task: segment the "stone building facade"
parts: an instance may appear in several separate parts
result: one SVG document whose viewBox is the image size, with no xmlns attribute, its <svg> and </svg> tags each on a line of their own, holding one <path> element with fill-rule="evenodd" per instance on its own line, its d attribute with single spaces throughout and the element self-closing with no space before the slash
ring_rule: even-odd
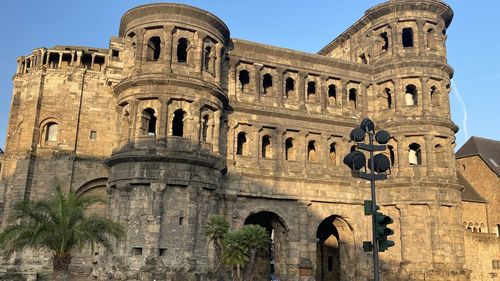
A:
<svg viewBox="0 0 500 281">
<path fill-rule="evenodd" d="M 463 226 L 466 230 L 465 241 L 466 267 L 472 269 L 471 281 L 492 280 L 500 275 L 500 198 L 499 194 L 500 182 L 500 141 L 493 140 L 477 137 L 472 137 L 457 151 L 456 155 L 459 180 L 465 187 L 463 194 Z"/>
<path fill-rule="evenodd" d="M 113 254 L 97 253 L 91 262 L 84 256 L 73 261 L 87 271 L 89 262 L 99 280 L 211 280 L 214 252 L 203 233 L 204 223 L 211 214 L 224 214 L 234 228 L 250 223 L 263 225 L 273 237 L 272 250 L 263 260 L 256 280 L 269 280 L 272 273 L 281 280 L 368 280 L 371 275 L 371 253 L 363 253 L 361 241 L 370 239 L 371 220 L 363 214 L 363 200 L 369 199 L 369 184 L 355 177 L 341 160 L 354 147 L 348 133 L 367 115 L 392 135 L 386 154 L 391 158 L 391 177 L 378 185 L 378 199 L 382 211 L 394 218 L 396 246 L 381 255 L 382 280 L 469 280 L 469 271 L 464 268 L 464 240 L 461 215 L 461 186 L 457 180 L 453 149 L 457 127 L 450 119 L 449 94 L 453 70 L 447 63 L 445 43 L 446 31 L 453 17 L 452 9 L 443 2 L 432 0 L 392 0 L 369 9 L 362 18 L 315 55 L 231 38 L 228 27 L 214 15 L 194 7 L 175 4 L 150 4 L 131 9 L 122 17 L 118 37 L 111 37 L 109 49 L 69 46 L 35 49 L 31 54 L 18 58 L 18 67 L 15 75 L 7 143 L 1 173 L 5 221 L 9 218 L 13 204 L 19 200 L 50 197 L 56 185 L 84 194 L 91 192 L 106 195 L 109 203 L 93 209 L 123 223 L 127 229 L 127 239 L 117 244 Z M 27 268 L 48 260 L 43 253 L 20 253 L 16 258 L 17 265 Z"/>
</svg>

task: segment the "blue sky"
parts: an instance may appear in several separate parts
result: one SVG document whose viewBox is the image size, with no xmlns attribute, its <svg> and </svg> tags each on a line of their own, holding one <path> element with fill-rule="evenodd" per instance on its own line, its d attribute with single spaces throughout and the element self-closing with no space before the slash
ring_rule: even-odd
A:
<svg viewBox="0 0 500 281">
<path fill-rule="evenodd" d="M 3 1 L 0 13 L 0 26 L 3 26 L 0 53 L 0 132 L 0 147 L 4 148 L 12 88 L 12 76 L 16 69 L 16 57 L 29 54 L 32 49 L 39 47 L 51 47 L 55 45 L 80 45 L 107 48 L 110 36 L 117 35 L 121 15 L 128 9 L 152 1 L 134 1 L 130 0 L 108 1 L 87 0 L 83 1 L 55 0 L 50 1 L 24 0 L 24 1 Z M 500 1 L 496 0 L 466 1 L 462 0 L 450 0 L 446 2 L 451 5 L 455 12 L 455 17 L 448 31 L 448 61 L 455 71 L 451 96 L 453 122 L 460 126 L 460 131 L 457 135 L 457 146 L 461 146 L 472 135 L 500 140 L 500 129 L 493 125 L 500 112 L 500 92 L 497 86 L 500 81 L 500 52 L 497 51 L 500 45 L 498 14 L 500 7 Z M 228 25 L 232 37 L 314 53 L 340 34 L 362 16 L 365 10 L 383 1 L 375 0 L 330 0 L 308 1 L 260 0 L 246 1 L 212 0 L 184 1 L 180 0 L 175 2 L 188 4 L 207 10 L 217 15 Z"/>
</svg>

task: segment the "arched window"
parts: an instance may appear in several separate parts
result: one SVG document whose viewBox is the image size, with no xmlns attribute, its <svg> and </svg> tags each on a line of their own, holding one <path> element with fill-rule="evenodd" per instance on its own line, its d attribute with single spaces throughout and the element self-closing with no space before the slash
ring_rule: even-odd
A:
<svg viewBox="0 0 500 281">
<path fill-rule="evenodd" d="M 313 96 L 315 96 L 316 92 L 316 83 L 314 81 L 310 81 L 309 83 L 308 81 L 307 88 L 307 97 L 310 98 Z"/>
<path fill-rule="evenodd" d="M 290 96 L 291 92 L 295 90 L 295 82 L 293 78 L 289 77 L 288 77 L 285 82 L 285 97 L 288 98 Z"/>
<path fill-rule="evenodd" d="M 241 70 L 239 73 L 239 78 L 241 90 L 243 93 L 246 89 L 246 88 L 250 81 L 249 72 L 246 70 Z"/>
<path fill-rule="evenodd" d="M 308 161 L 313 163 L 317 162 L 318 159 L 317 158 L 315 145 L 315 141 L 311 140 L 313 141 L 309 141 L 308 145 L 307 150 Z"/>
<path fill-rule="evenodd" d="M 132 49 L 132 53 L 134 53 L 132 55 L 134 59 L 136 56 L 136 44 L 134 43 L 131 44 Z"/>
<path fill-rule="evenodd" d="M 329 155 L 329 164 L 332 165 L 336 165 L 336 145 L 337 144 L 334 143 L 330 144 Z"/>
<path fill-rule="evenodd" d="M 431 98 L 431 102 L 433 106 L 439 107 L 440 103 L 440 93 L 437 87 L 432 85 L 430 94 Z"/>
<path fill-rule="evenodd" d="M 272 77 L 270 74 L 265 74 L 263 77 L 262 85 L 263 87 L 263 94 L 266 95 L 270 93 L 272 89 L 273 84 Z"/>
<path fill-rule="evenodd" d="M 204 50 L 204 57 L 203 66 L 204 70 L 209 71 L 210 69 L 211 62 L 212 58 L 212 47 L 210 46 L 206 46 Z"/>
<path fill-rule="evenodd" d="M 412 143 L 409 147 L 409 154 L 408 158 L 410 166 L 411 165 L 421 165 L 421 150 L 420 145 L 416 143 Z"/>
<path fill-rule="evenodd" d="M 272 154 L 271 147 L 271 139 L 268 135 L 264 135 L 262 139 L 262 144 L 261 153 L 263 158 L 270 158 L 272 157 L 271 152 Z"/>
<path fill-rule="evenodd" d="M 201 138 L 203 142 L 207 142 L 208 132 L 209 124 L 208 126 L 209 121 L 209 117 L 210 116 L 206 115 L 204 117 L 203 115 L 202 121 L 201 134 Z"/>
<path fill-rule="evenodd" d="M 141 121 L 141 130 L 143 135 L 147 135 L 152 136 L 156 135 L 156 121 L 157 119 L 155 115 L 155 111 L 151 108 L 147 108 L 142 112 Z"/>
<path fill-rule="evenodd" d="M 402 41 L 403 47 L 413 47 L 413 32 L 412 28 L 404 28 L 402 31 Z"/>
<path fill-rule="evenodd" d="M 185 113 L 182 109 L 178 109 L 174 111 L 174 115 L 172 123 L 172 135 L 175 136 L 183 137 L 184 129 L 184 117 Z"/>
<path fill-rule="evenodd" d="M 237 145 L 236 154 L 239 155 L 247 155 L 247 144 L 246 133 L 244 132 L 239 132 L 237 136 Z"/>
<path fill-rule="evenodd" d="M 337 90 L 336 92 L 336 86 L 334 84 L 330 84 L 332 85 L 329 85 L 328 90 L 328 97 L 334 101 L 336 100 L 337 92 L 336 94 Z"/>
<path fill-rule="evenodd" d="M 384 32 L 380 34 L 380 36 L 382 39 L 384 43 L 384 45 L 382 47 L 382 51 L 387 51 L 389 46 L 389 41 L 387 32 Z"/>
<path fill-rule="evenodd" d="M 352 87 L 349 91 L 348 96 L 348 106 L 352 108 L 357 108 L 357 90 L 353 88 Z"/>
<path fill-rule="evenodd" d="M 386 105 L 388 109 L 391 109 L 392 107 L 392 97 L 391 90 L 389 88 L 385 88 Z"/>
<path fill-rule="evenodd" d="M 54 122 L 50 122 L 45 125 L 44 143 L 45 142 L 50 142 L 57 141 L 58 133 L 58 124 Z"/>
<path fill-rule="evenodd" d="M 417 87 L 411 84 L 406 86 L 405 99 L 407 107 L 408 106 L 413 106 L 417 105 Z"/>
<path fill-rule="evenodd" d="M 188 49 L 189 41 L 185 38 L 181 38 L 178 40 L 177 51 L 177 60 L 179 63 L 183 63 L 187 62 Z"/>
<path fill-rule="evenodd" d="M 287 138 L 285 142 L 285 159 L 288 160 L 295 160 L 295 153 L 294 142 L 293 138 Z"/>
<path fill-rule="evenodd" d="M 147 45 L 146 54 L 146 61 L 158 61 L 160 56 L 161 50 L 161 41 L 160 37 L 156 36 L 150 38 Z"/>
</svg>

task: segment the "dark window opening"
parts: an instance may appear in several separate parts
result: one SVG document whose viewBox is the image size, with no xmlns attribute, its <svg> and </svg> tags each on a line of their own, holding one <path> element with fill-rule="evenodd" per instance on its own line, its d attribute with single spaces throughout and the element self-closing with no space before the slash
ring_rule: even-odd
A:
<svg viewBox="0 0 500 281">
<path fill-rule="evenodd" d="M 249 72 L 246 70 L 241 70 L 239 73 L 239 78 L 241 89 L 241 91 L 245 91 L 246 90 L 246 86 L 248 85 L 250 81 Z"/>
<path fill-rule="evenodd" d="M 330 144 L 329 159 L 330 166 L 331 165 L 336 165 L 336 148 L 335 143 L 331 143 L 333 144 Z"/>
<path fill-rule="evenodd" d="M 187 58 L 188 44 L 189 43 L 187 39 L 185 38 L 181 38 L 178 40 L 177 51 L 177 60 L 179 63 L 183 63 L 187 62 Z"/>
<path fill-rule="evenodd" d="M 95 140 L 96 138 L 96 133 L 97 135 L 96 131 L 91 131 L 90 134 L 89 138 L 92 140 Z"/>
<path fill-rule="evenodd" d="M 203 64 L 204 70 L 209 70 L 210 62 L 211 62 L 212 50 L 211 46 L 206 46 L 204 52 L 204 60 Z"/>
<path fill-rule="evenodd" d="M 265 158 L 270 158 L 271 156 L 271 150 L 270 152 L 271 144 L 270 137 L 266 135 L 262 139 L 262 151 L 261 149 L 262 157 Z"/>
<path fill-rule="evenodd" d="M 96 71 L 102 71 L 105 63 L 105 57 L 103 56 L 97 56 L 97 54 L 94 58 L 93 70 Z"/>
<path fill-rule="evenodd" d="M 364 64 L 368 64 L 368 61 L 364 53 L 360 55 L 359 58 L 361 63 Z"/>
<path fill-rule="evenodd" d="M 384 41 L 384 45 L 382 46 L 382 50 L 385 51 L 387 51 L 389 47 L 389 41 L 387 32 L 384 32 L 380 34 L 380 36 L 383 40 Z"/>
<path fill-rule="evenodd" d="M 155 115 L 155 111 L 150 108 L 148 108 L 143 111 L 142 115 L 141 124 L 142 130 L 144 135 L 148 135 L 153 136 L 156 134 L 156 121 L 157 119 Z"/>
<path fill-rule="evenodd" d="M 156 36 L 150 38 L 147 45 L 146 56 L 146 61 L 158 61 L 160 56 L 161 48 L 161 42 L 160 37 Z"/>
<path fill-rule="evenodd" d="M 49 68 L 57 68 L 59 64 L 59 53 L 49 53 L 48 58 L 48 62 Z M 90 62 L 91 64 L 91 59 L 90 55 L 89 55 L 85 58 L 89 58 L 90 57 Z M 83 58 L 85 57 L 85 53 L 82 57 L 82 64 L 83 62 Z M 27 68 L 29 65 L 30 64 L 27 64 Z M 89 67 L 90 69 L 90 65 L 89 63 Z"/>
<path fill-rule="evenodd" d="M 180 217 L 179 218 L 179 225 L 183 225 L 184 223 L 184 217 L 182 216 Z"/>
<path fill-rule="evenodd" d="M 317 162 L 317 158 L 315 146 L 315 141 L 309 141 L 307 149 L 308 161 L 311 162 Z"/>
<path fill-rule="evenodd" d="M 295 90 L 295 82 L 293 78 L 289 77 L 286 79 L 285 86 L 285 97 L 289 98 L 290 92 L 291 92 Z"/>
<path fill-rule="evenodd" d="M 272 76 L 269 74 L 265 74 L 263 77 L 263 87 L 264 95 L 268 94 L 269 93 L 273 83 L 272 80 Z"/>
<path fill-rule="evenodd" d="M 355 108 L 357 107 L 357 90 L 353 88 L 349 90 L 348 99 L 348 103 L 350 107 Z"/>
<path fill-rule="evenodd" d="M 119 57 L 119 51 L 117 50 L 112 50 L 111 56 L 117 58 Z"/>
<path fill-rule="evenodd" d="M 207 141 L 208 129 L 209 116 L 207 115 L 206 115 L 201 119 L 203 120 L 202 127 L 202 141 L 205 142 Z"/>
<path fill-rule="evenodd" d="M 328 96 L 329 98 L 333 98 L 336 99 L 336 86 L 332 84 L 333 85 L 329 85 L 328 90 Z"/>
<path fill-rule="evenodd" d="M 167 254 L 167 249 L 165 248 L 159 248 L 159 256 L 166 256 Z"/>
<path fill-rule="evenodd" d="M 387 101 L 387 108 L 390 109 L 392 108 L 392 99 L 391 90 L 389 88 L 385 88 L 385 93 Z"/>
<path fill-rule="evenodd" d="M 46 142 L 53 141 L 57 141 L 58 131 L 58 124 L 54 122 L 49 122 L 45 127 L 45 132 L 44 141 Z"/>
<path fill-rule="evenodd" d="M 295 152 L 293 144 L 293 138 L 287 138 L 285 142 L 285 159 L 288 160 L 295 160 Z"/>
<path fill-rule="evenodd" d="M 84 53 L 81 58 L 81 65 L 86 69 L 90 70 L 92 65 L 92 55 L 87 53 Z"/>
<path fill-rule="evenodd" d="M 312 81 L 310 81 L 309 83 L 308 81 L 307 88 L 307 96 L 309 97 L 316 94 L 316 83 Z"/>
<path fill-rule="evenodd" d="M 409 164 L 412 165 L 421 165 L 421 149 L 419 144 L 413 143 L 409 145 Z"/>
<path fill-rule="evenodd" d="M 406 105 L 411 106 L 417 105 L 417 89 L 415 85 L 414 85 L 411 84 L 406 86 L 406 90 L 405 95 Z"/>
<path fill-rule="evenodd" d="M 237 136 L 237 149 L 236 154 L 239 155 L 246 155 L 246 142 L 247 144 L 246 134 L 243 132 L 239 132 Z"/>
<path fill-rule="evenodd" d="M 142 256 L 143 250 L 143 248 L 141 247 L 133 247 L 132 250 L 132 255 L 135 256 Z"/>
<path fill-rule="evenodd" d="M 404 28 L 402 34 L 402 39 L 403 47 L 413 47 L 413 32 L 412 28 Z"/>
<path fill-rule="evenodd" d="M 181 109 L 176 109 L 178 110 L 174 111 L 174 115 L 172 125 L 172 135 L 175 136 L 183 137 L 184 127 L 184 118 L 185 112 Z"/>
</svg>

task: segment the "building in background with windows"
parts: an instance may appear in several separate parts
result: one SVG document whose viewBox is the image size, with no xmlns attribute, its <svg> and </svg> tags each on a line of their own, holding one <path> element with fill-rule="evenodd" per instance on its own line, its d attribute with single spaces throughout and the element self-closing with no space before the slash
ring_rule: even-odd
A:
<svg viewBox="0 0 500 281">
<path fill-rule="evenodd" d="M 491 273 L 500 274 L 500 159 L 500 141 L 491 140 L 478 137 L 472 137 L 456 152 L 457 165 L 459 181 L 465 186 L 462 194 L 463 204 L 463 226 L 466 230 L 465 239 L 466 267 L 473 269 L 472 280 L 492 280 Z"/>
<path fill-rule="evenodd" d="M 356 147 L 348 134 L 367 115 L 392 135 L 386 152 L 391 160 L 391 178 L 378 185 L 378 200 L 382 211 L 393 218 L 396 246 L 381 254 L 382 280 L 441 280 L 456 281 L 469 280 L 470 271 L 466 268 L 461 192 L 453 150 L 457 126 L 450 120 L 449 93 L 453 69 L 446 63 L 446 31 L 454 14 L 448 5 L 436 0 L 392 0 L 369 9 L 362 18 L 317 53 L 312 54 L 231 38 L 228 27 L 214 15 L 194 7 L 176 4 L 151 4 L 130 9 L 121 19 L 118 36 L 111 37 L 108 49 L 74 46 L 39 48 L 17 60 L 6 150 L 3 157 L 1 177 L 4 226 L 11 215 L 13 205 L 21 199 L 49 198 L 57 185 L 80 194 L 100 194 L 108 199 L 106 205 L 94 206 L 93 210 L 123 223 L 127 230 L 127 239 L 115 245 L 113 255 L 87 250 L 73 258 L 72 271 L 93 276 L 99 280 L 210 280 L 213 269 L 214 249 L 204 236 L 204 225 L 211 214 L 223 214 L 235 229 L 245 224 L 259 224 L 267 229 L 273 240 L 272 249 L 259 258 L 255 280 L 269 280 L 271 276 L 284 280 L 367 280 L 372 272 L 372 255 L 362 251 L 362 241 L 371 239 L 371 219 L 363 214 L 363 202 L 370 197 L 370 184 L 355 177 L 342 163 L 343 156 Z M 50 262 L 46 253 L 24 251 L 2 266 L 15 270 L 38 270 Z"/>
</svg>

